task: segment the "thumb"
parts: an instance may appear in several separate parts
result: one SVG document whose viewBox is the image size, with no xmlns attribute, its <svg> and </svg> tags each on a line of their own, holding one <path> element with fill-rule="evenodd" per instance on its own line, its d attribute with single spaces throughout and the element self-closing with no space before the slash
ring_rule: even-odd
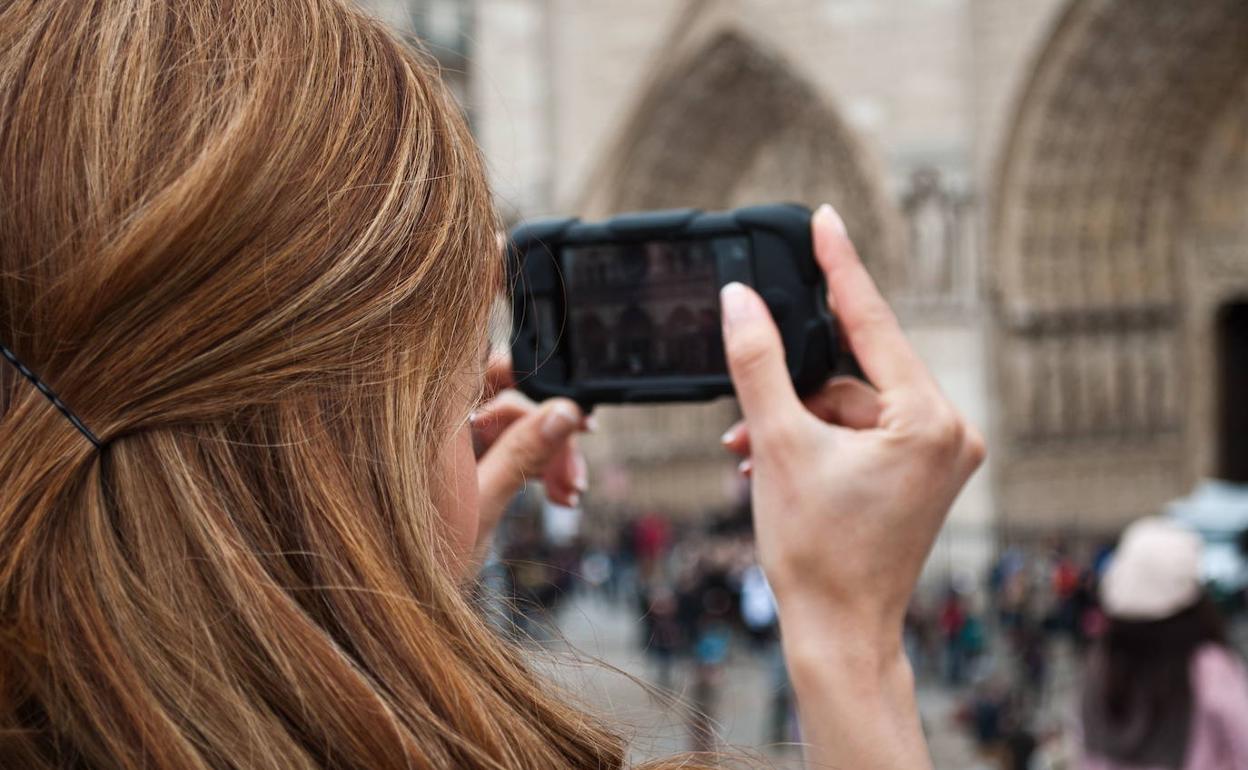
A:
<svg viewBox="0 0 1248 770">
<path fill-rule="evenodd" d="M 755 291 L 738 282 L 732 282 L 721 288 L 721 300 L 726 358 L 741 408 L 755 440 L 762 438 L 762 432 L 793 418 L 802 409 L 787 368 L 782 340 L 769 310 Z"/>
<path fill-rule="evenodd" d="M 566 446 L 569 438 L 577 432 L 582 420 L 582 413 L 578 406 L 569 399 L 552 399 L 508 427 L 478 461 L 478 476 L 481 499 L 480 504 L 483 514 L 489 514 L 495 507 L 501 510 L 531 477 L 539 477 L 552 458 Z"/>
</svg>

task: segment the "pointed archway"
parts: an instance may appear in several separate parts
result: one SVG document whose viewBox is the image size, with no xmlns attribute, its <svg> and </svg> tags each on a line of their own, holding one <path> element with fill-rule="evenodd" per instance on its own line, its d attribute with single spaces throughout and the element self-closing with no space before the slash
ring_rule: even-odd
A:
<svg viewBox="0 0 1248 770">
<path fill-rule="evenodd" d="M 882 192 L 882 177 L 851 130 L 812 86 L 779 56 L 751 40 L 744 32 L 732 29 L 713 34 L 659 74 L 633 111 L 595 182 L 593 198 L 606 211 L 695 206 L 706 209 L 785 200 L 816 204 L 827 200 L 838 208 L 873 271 L 883 277 L 894 260 L 896 229 L 890 221 L 896 214 Z"/>
<path fill-rule="evenodd" d="M 882 177 L 852 132 L 814 88 L 780 56 L 764 48 L 739 29 L 719 27 L 676 41 L 678 51 L 660 66 L 591 179 L 584 208 L 592 215 L 639 209 L 697 207 L 709 210 L 774 201 L 831 202 L 839 210 L 872 272 L 886 284 L 895 262 L 897 227 L 890 222 L 897 215 L 882 192 Z M 735 404 L 723 401 L 705 405 L 651 406 L 599 410 L 599 418 L 612 441 L 588 441 L 586 447 L 596 465 L 628 483 L 627 502 L 643 510 L 649 508 L 676 515 L 695 516 L 723 510 L 738 502 L 741 492 L 734 463 L 718 447 L 718 436 L 738 415 Z M 720 346 L 718 322 L 711 320 L 705 346 L 717 357 Z"/>
<path fill-rule="evenodd" d="M 1212 356 L 1194 352 L 1212 345 L 1209 322 L 1191 320 L 1213 312 L 1194 285 L 1192 265 L 1203 258 L 1186 245 L 1199 239 L 1193 227 L 1209 204 L 1209 196 L 1193 195 L 1213 131 L 1248 91 L 1248 6 L 1239 0 L 1178 4 L 1155 0 L 1076 0 L 1070 3 L 1039 59 L 1016 114 L 994 198 L 990 274 L 999 331 L 994 345 L 1002 434 L 996 450 L 1004 525 L 1022 529 L 1067 526 L 1088 531 L 1111 530 L 1133 516 L 1157 512 L 1165 501 L 1186 491 L 1197 473 L 1207 472 L 1190 458 L 1212 454 L 1193 446 L 1213 442 L 1197 430 L 1194 403 L 1213 387 Z"/>
</svg>

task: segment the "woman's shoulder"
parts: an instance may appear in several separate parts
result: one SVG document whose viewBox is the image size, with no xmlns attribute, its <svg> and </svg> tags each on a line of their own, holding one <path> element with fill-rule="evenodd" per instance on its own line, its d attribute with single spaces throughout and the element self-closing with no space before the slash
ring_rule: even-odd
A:
<svg viewBox="0 0 1248 770">
<path fill-rule="evenodd" d="M 1223 707 L 1248 708 L 1248 674 L 1243 659 L 1234 651 L 1224 644 L 1210 643 L 1199 647 L 1192 660 L 1192 674 L 1197 696 L 1206 707 L 1217 708 Z"/>
<path fill-rule="evenodd" d="M 1241 656 L 1225 644 L 1214 642 L 1208 642 L 1197 648 L 1193 658 L 1193 665 L 1198 673 L 1207 673 L 1211 675 L 1245 675 L 1245 665 Z"/>
</svg>

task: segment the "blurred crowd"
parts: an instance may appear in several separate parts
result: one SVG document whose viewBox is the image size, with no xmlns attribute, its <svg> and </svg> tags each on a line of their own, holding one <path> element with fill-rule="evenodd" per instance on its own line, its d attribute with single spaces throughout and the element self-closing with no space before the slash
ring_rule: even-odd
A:
<svg viewBox="0 0 1248 770">
<path fill-rule="evenodd" d="M 712 727 L 731 658 L 751 655 L 768 670 L 761 717 L 769 744 L 801 740 L 781 652 L 775 601 L 755 558 L 753 532 L 747 508 L 692 523 L 676 523 L 656 511 L 625 518 L 619 526 L 599 537 L 549 538 L 534 520 L 513 529 L 498 564 L 511 615 L 507 627 L 525 639 L 547 636 L 562 602 L 584 591 L 638 618 L 635 641 L 650 663 L 650 680 L 657 688 L 680 693 L 686 705 L 690 749 L 715 749 Z M 1072 741 L 1079 735 L 1080 705 L 1088 657 L 1113 624 L 1101 601 L 1102 585 L 1116 543 L 1071 543 L 1055 540 L 1005 545 L 980 580 L 929 579 L 913 599 L 906 616 L 904 640 L 921 692 L 939 692 L 951 705 L 944 724 L 927 724 L 928 730 L 955 729 L 970 739 L 982 768 L 1045 770 L 1071 766 Z M 1218 615 L 1229 623 L 1228 643 L 1244 654 L 1248 625 L 1243 592 L 1213 594 Z"/>
<path fill-rule="evenodd" d="M 656 511 L 625 518 L 615 530 L 598 539 L 545 537 L 535 521 L 523 519 L 513 527 L 498 566 L 507 615 L 503 626 L 523 640 L 544 640 L 551 634 L 559 608 L 579 592 L 588 592 L 637 617 L 635 642 L 651 664 L 649 680 L 663 691 L 680 693 L 687 711 L 690 747 L 694 750 L 714 749 L 713 725 L 729 655 L 752 655 L 764 660 L 768 671 L 769 735 L 774 744 L 797 738 L 790 690 L 780 649 L 774 597 L 756 562 L 752 527 L 748 511 L 741 508 L 693 525 L 676 523 Z"/>
<path fill-rule="evenodd" d="M 1057 685 L 1054 668 L 1080 660 L 1094 639 L 1105 632 L 1108 621 L 1098 599 L 1098 585 L 1113 545 L 1097 545 L 1079 556 L 1068 545 L 1058 542 L 1028 547 L 1016 545 L 1005 548 L 991 566 L 980 587 L 949 583 L 934 601 L 916 596 L 907 615 L 905 634 L 907 650 L 920 680 L 938 681 L 962 696 L 958 717 L 988 767 L 1034 768 L 1033 759 L 1047 750 L 1059 754 L 1066 721 L 1073 716 L 1070 694 Z"/>
</svg>

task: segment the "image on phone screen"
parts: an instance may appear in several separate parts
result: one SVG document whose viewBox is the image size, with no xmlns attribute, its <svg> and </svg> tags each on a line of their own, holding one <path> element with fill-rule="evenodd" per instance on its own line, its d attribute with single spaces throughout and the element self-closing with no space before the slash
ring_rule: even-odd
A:
<svg viewBox="0 0 1248 770">
<path fill-rule="evenodd" d="M 628 243 L 564 246 L 561 257 L 567 291 L 568 342 L 574 378 L 585 381 L 648 377 L 683 377 L 726 374 L 719 315 L 715 242 L 707 240 L 651 240 Z M 731 239 L 744 249 L 745 239 Z"/>
</svg>

